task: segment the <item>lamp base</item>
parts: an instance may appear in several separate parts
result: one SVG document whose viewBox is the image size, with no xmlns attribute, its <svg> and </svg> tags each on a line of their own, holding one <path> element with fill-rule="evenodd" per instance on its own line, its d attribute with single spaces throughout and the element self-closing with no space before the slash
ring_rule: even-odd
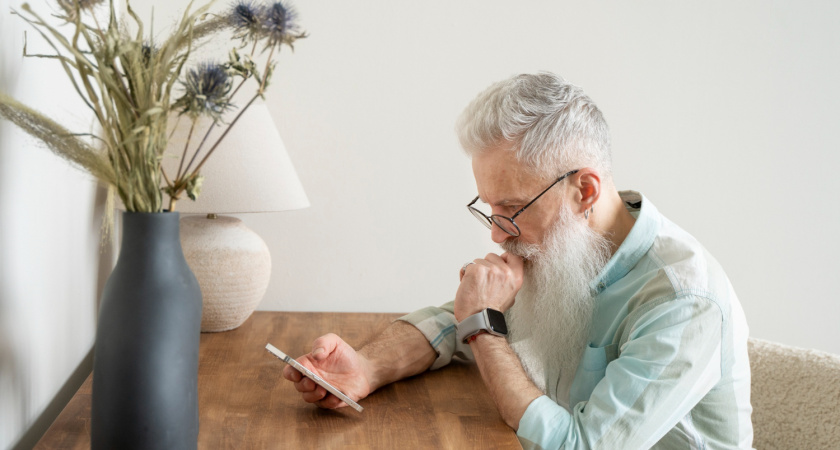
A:
<svg viewBox="0 0 840 450">
<path fill-rule="evenodd" d="M 233 217 L 214 215 L 215 219 L 196 215 L 182 218 L 180 236 L 184 255 L 190 267 L 198 280 L 203 300 L 201 332 L 219 332 L 237 328 L 253 313 L 267 290 L 271 272 L 271 258 L 267 245 L 257 234 L 245 226 L 241 220 Z"/>
</svg>

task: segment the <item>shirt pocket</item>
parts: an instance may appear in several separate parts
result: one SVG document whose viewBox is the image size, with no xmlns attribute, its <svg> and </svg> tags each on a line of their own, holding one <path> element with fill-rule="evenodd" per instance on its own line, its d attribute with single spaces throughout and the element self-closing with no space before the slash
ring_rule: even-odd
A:
<svg viewBox="0 0 840 450">
<path fill-rule="evenodd" d="M 612 344 L 602 347 L 595 347 L 590 344 L 585 349 L 578 367 L 577 372 L 570 391 L 570 405 L 575 405 L 582 401 L 587 401 L 590 397 L 597 384 L 604 378 L 607 366 L 612 361 L 618 357 L 618 344 Z"/>
</svg>

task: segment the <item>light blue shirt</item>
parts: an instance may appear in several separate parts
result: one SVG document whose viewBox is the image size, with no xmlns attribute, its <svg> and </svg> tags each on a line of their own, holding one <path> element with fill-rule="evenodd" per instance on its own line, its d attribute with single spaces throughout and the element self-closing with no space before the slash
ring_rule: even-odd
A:
<svg viewBox="0 0 840 450">
<path fill-rule="evenodd" d="M 636 221 L 629 235 L 591 285 L 596 305 L 589 340 L 571 386 L 569 411 L 548 394 L 533 400 L 520 420 L 517 436 L 525 449 L 586 448 L 628 449 L 647 448 L 687 449 L 718 448 L 751 448 L 753 438 L 750 399 L 750 371 L 747 349 L 748 325 L 731 284 L 717 261 L 690 235 L 661 215 L 642 194 L 626 190 L 621 196 Z M 469 347 L 455 340 L 455 322 L 451 303 L 438 308 L 426 308 L 403 317 L 423 332 L 439 355 L 432 368 L 446 365 L 453 356 L 471 358 Z"/>
</svg>

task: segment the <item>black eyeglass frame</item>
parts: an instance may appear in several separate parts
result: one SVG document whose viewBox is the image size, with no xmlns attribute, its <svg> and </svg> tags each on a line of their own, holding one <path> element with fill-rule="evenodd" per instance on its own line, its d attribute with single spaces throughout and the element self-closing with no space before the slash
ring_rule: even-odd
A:
<svg viewBox="0 0 840 450">
<path fill-rule="evenodd" d="M 472 206 L 479 200 L 480 196 L 476 196 L 467 206 L 468 210 L 482 223 L 489 229 L 492 229 L 492 225 L 495 224 L 503 231 L 512 236 L 517 237 L 521 235 L 521 231 L 514 219 L 535 202 L 556 184 L 581 170 L 577 169 L 566 173 L 558 178 L 550 185 L 532 200 L 515 213 L 512 217 L 508 217 L 496 214 L 488 216 L 481 211 Z M 517 234 L 513 234 L 497 221 L 503 219 L 514 226 Z"/>
</svg>

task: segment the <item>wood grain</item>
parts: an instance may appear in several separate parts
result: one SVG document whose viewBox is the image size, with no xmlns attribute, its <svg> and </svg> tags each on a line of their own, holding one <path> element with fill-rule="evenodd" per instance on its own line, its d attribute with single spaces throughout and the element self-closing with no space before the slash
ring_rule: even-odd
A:
<svg viewBox="0 0 840 450">
<path fill-rule="evenodd" d="M 365 409 L 361 414 L 348 407 L 337 410 L 324 410 L 303 402 L 291 383 L 283 379 L 281 373 L 284 364 L 263 349 L 268 342 L 295 357 L 308 352 L 312 341 L 324 333 L 335 332 L 357 349 L 401 314 L 257 312 L 238 329 L 221 333 L 206 333 L 201 336 L 199 371 L 200 448 L 262 449 L 267 448 L 370 449 L 414 448 L 421 449 L 516 449 L 521 448 L 513 431 L 502 420 L 489 397 L 475 365 L 459 363 L 386 386 L 360 402 Z M 36 447 L 47 449 L 89 449 L 91 376 L 86 381 Z"/>
</svg>

